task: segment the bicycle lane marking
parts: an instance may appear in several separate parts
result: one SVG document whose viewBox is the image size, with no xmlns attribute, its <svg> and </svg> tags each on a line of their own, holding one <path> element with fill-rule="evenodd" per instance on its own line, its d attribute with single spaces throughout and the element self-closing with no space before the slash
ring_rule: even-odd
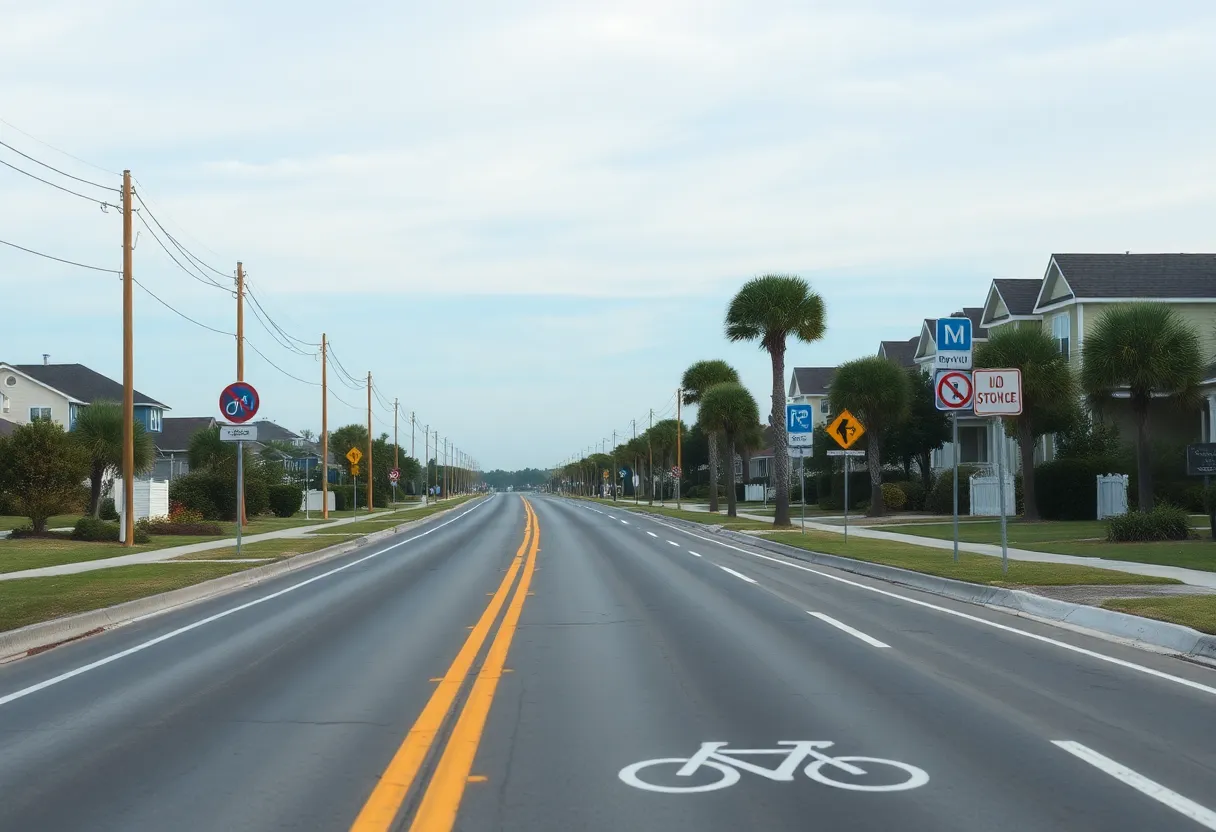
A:
<svg viewBox="0 0 1216 832">
<path fill-rule="evenodd" d="M 730 549 L 744 555 L 813 574 L 843 584 L 922 607 L 1064 649 L 1082 655 L 1177 684 L 1212 695 L 1216 695 L 1216 687 L 1207 685 L 1072 644 L 956 610 L 828 573 L 781 558 L 748 551 L 739 547 L 697 534 L 687 530 L 654 520 L 658 524 L 697 539 Z"/>
<path fill-rule="evenodd" d="M 277 591 L 204 618 L 124 650 L 6 695 L 0 697 L 1 706 L 104 666 L 216 621 L 282 596 L 378 557 L 399 547 L 417 540 L 456 522 L 489 502 L 492 496 L 457 516 L 419 534 L 386 547 L 380 550 Z"/>
</svg>

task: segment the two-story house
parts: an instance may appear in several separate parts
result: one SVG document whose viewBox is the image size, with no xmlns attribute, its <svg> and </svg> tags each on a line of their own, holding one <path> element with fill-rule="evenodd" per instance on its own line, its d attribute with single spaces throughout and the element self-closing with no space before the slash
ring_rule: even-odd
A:
<svg viewBox="0 0 1216 832">
<path fill-rule="evenodd" d="M 106 400 L 118 402 L 123 401 L 123 385 L 80 364 L 51 364 L 45 361 L 41 364 L 11 364 L 0 361 L 0 417 L 20 425 L 39 419 L 51 420 L 71 430 L 81 409 L 94 402 Z M 167 406 L 136 390 L 134 394 L 134 416 L 150 433 L 157 434 L 162 430 L 164 414 Z"/>
</svg>

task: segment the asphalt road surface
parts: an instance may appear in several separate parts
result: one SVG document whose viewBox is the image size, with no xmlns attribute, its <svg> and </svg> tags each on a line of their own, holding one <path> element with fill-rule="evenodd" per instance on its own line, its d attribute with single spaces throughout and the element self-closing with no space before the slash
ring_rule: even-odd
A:
<svg viewBox="0 0 1216 832">
<path fill-rule="evenodd" d="M 7 830 L 664 830 L 1216 830 L 1216 671 L 1058 628 L 762 552 L 605 505 L 545 496 L 500 494 L 459 508 L 380 544 L 270 582 L 0 666 L 0 829 Z"/>
</svg>

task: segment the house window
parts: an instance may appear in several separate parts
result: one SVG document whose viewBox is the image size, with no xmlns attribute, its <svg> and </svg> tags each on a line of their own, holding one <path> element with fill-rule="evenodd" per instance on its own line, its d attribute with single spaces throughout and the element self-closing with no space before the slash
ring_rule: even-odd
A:
<svg viewBox="0 0 1216 832">
<path fill-rule="evenodd" d="M 52 418 L 52 409 L 49 407 L 30 407 L 30 422 L 39 421 L 50 421 Z"/>
<path fill-rule="evenodd" d="M 1060 313 L 1051 318 L 1052 336 L 1055 340 L 1060 353 L 1068 360 L 1070 353 L 1070 341 L 1071 325 L 1069 313 Z"/>
<path fill-rule="evenodd" d="M 163 429 L 161 423 L 162 417 L 162 412 L 158 409 L 152 408 L 149 412 L 149 430 L 155 432 L 159 432 Z"/>
<path fill-rule="evenodd" d="M 827 398 L 821 399 L 820 408 L 821 413 L 826 415 L 830 413 L 830 402 Z"/>
</svg>

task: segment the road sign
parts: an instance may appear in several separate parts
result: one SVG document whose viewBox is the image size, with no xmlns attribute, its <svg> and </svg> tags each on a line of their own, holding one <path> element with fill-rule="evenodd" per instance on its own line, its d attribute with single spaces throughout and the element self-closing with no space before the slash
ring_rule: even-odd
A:
<svg viewBox="0 0 1216 832">
<path fill-rule="evenodd" d="M 257 426 L 233 426 L 225 425 L 220 427 L 220 437 L 221 441 L 256 441 L 257 437 Z"/>
<path fill-rule="evenodd" d="M 360 474 L 359 464 L 351 464 L 351 475 L 356 477 Z"/>
<path fill-rule="evenodd" d="M 786 404 L 786 426 L 790 447 L 805 447 L 812 445 L 813 427 L 813 409 L 811 405 L 801 404 Z"/>
<path fill-rule="evenodd" d="M 605 469 L 602 473 L 602 479 L 606 481 L 609 477 L 609 472 Z"/>
<path fill-rule="evenodd" d="M 828 427 L 827 431 L 842 448 L 848 449 L 864 435 L 865 428 L 847 409 L 840 412 Z"/>
<path fill-rule="evenodd" d="M 679 466 L 673 466 L 671 470 L 672 476 L 679 478 L 683 472 Z"/>
<path fill-rule="evenodd" d="M 865 457 L 866 452 L 862 450 L 828 450 L 825 454 L 829 457 Z"/>
<path fill-rule="evenodd" d="M 362 452 L 356 447 L 352 447 L 345 456 L 352 466 L 358 465 L 363 456 Z"/>
<path fill-rule="evenodd" d="M 790 445 L 787 449 L 790 458 L 811 458 L 813 455 L 813 448 L 808 446 L 800 446 Z"/>
<path fill-rule="evenodd" d="M 224 418 L 230 422 L 239 423 L 247 422 L 255 416 L 260 406 L 260 398 L 256 390 L 252 385 L 245 382 L 235 382 L 224 388 L 219 397 L 219 405 L 220 411 Z"/>
<path fill-rule="evenodd" d="M 1187 445 L 1186 458 L 1187 476 L 1207 476 L 1216 475 L 1216 443 L 1195 443 Z"/>
<path fill-rule="evenodd" d="M 952 370 L 937 370 L 934 383 L 936 405 L 938 410 L 949 411 L 965 410 L 971 407 L 973 395 L 973 386 L 970 374 L 964 371 Z"/>
<path fill-rule="evenodd" d="M 949 317 L 936 320 L 936 334 L 935 367 L 939 369 L 970 370 L 972 366 L 972 324 L 969 318 L 961 317 Z"/>
<path fill-rule="evenodd" d="M 632 478 L 632 482 L 635 489 L 640 485 L 640 479 L 639 475 L 635 473 Z"/>
<path fill-rule="evenodd" d="M 986 369 L 974 371 L 973 378 L 975 390 L 974 397 L 974 412 L 976 416 L 1016 416 L 1022 413 L 1023 406 L 1020 369 Z"/>
<path fill-rule="evenodd" d="M 389 479 L 391 483 L 396 483 L 399 481 L 401 472 L 398 468 L 391 468 L 388 473 Z"/>
<path fill-rule="evenodd" d="M 619 470 L 619 475 L 621 479 L 623 479 L 627 476 L 628 472 L 627 469 L 623 468 Z"/>
</svg>

